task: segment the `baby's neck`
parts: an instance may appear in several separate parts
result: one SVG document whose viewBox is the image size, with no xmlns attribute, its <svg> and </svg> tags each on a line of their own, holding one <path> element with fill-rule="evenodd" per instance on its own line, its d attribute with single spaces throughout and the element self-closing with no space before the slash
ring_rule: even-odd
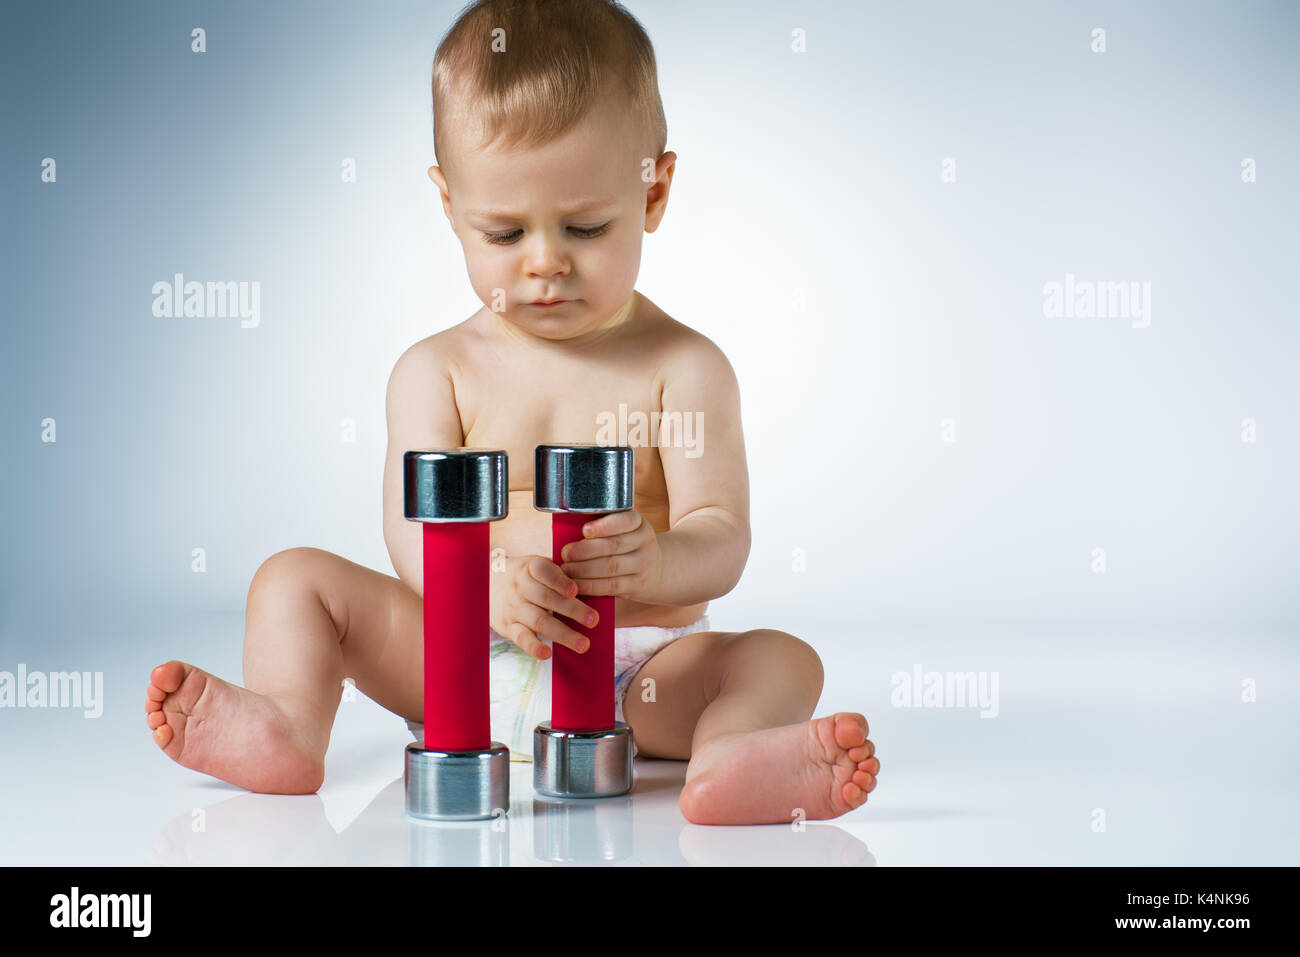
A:
<svg viewBox="0 0 1300 957">
<path fill-rule="evenodd" d="M 532 346 L 557 351 L 568 352 L 587 348 L 603 340 L 634 317 L 638 294 L 634 289 L 627 300 L 607 318 L 597 326 L 571 338 L 555 340 L 533 335 L 497 313 L 489 313 L 490 321 L 514 340 Z"/>
</svg>

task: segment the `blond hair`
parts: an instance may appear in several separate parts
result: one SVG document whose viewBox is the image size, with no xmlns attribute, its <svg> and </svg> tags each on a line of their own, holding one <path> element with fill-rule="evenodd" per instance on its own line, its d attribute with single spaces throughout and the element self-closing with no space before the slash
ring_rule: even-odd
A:
<svg viewBox="0 0 1300 957">
<path fill-rule="evenodd" d="M 616 0 L 477 0 L 464 8 L 441 42 L 434 57 L 432 79 L 435 157 L 442 164 L 451 124 L 458 118 L 477 120 L 484 134 L 480 148 L 496 143 L 506 148 L 541 146 L 571 129 L 605 96 L 615 96 L 642 132 L 642 143 L 657 160 L 666 148 L 666 121 L 658 88 L 655 56 L 650 40 L 637 19 Z"/>
</svg>

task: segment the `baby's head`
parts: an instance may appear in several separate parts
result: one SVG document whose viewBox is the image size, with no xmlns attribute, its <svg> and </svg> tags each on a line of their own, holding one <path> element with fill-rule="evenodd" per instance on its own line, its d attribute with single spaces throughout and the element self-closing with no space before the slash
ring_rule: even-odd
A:
<svg viewBox="0 0 1300 957">
<path fill-rule="evenodd" d="M 676 157 L 666 150 L 666 124 L 658 89 L 654 51 L 640 23 L 618 3 L 608 0 L 479 0 L 465 9 L 439 45 L 433 64 L 434 147 L 436 163 L 428 173 L 441 192 L 444 209 L 464 249 L 471 284 L 481 300 L 506 321 L 540 339 L 571 340 L 598 329 L 630 300 L 639 267 L 642 233 L 656 230 L 664 213 Z M 531 304 L 538 299 L 571 301 L 548 308 Z"/>
</svg>

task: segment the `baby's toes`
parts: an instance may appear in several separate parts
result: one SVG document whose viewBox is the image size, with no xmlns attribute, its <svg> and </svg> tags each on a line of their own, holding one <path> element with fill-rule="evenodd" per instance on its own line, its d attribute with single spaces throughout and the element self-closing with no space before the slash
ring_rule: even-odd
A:
<svg viewBox="0 0 1300 957">
<path fill-rule="evenodd" d="M 161 708 L 146 714 L 146 720 L 156 744 L 164 750 L 175 740 L 176 730 L 169 721 L 169 713 Z"/>
<path fill-rule="evenodd" d="M 849 758 L 856 763 L 861 763 L 874 754 L 874 744 L 868 739 L 861 746 L 850 748 L 848 751 Z"/>
<path fill-rule="evenodd" d="M 146 696 L 145 711 L 147 715 L 162 712 L 163 702 L 167 698 L 167 693 L 154 684 L 150 683 L 147 689 Z"/>
<path fill-rule="evenodd" d="M 164 721 L 163 723 L 153 729 L 153 737 L 156 743 L 164 750 L 172 743 L 175 733 L 171 726 Z"/>
<path fill-rule="evenodd" d="M 185 667 L 183 663 L 177 660 L 172 660 L 154 668 L 150 675 L 151 689 L 156 688 L 163 692 L 164 697 L 180 688 L 185 676 Z"/>
<path fill-rule="evenodd" d="M 865 716 L 859 713 L 840 713 L 835 716 L 834 729 L 835 741 L 838 747 L 847 751 L 862 746 L 866 740 L 868 728 Z"/>
</svg>

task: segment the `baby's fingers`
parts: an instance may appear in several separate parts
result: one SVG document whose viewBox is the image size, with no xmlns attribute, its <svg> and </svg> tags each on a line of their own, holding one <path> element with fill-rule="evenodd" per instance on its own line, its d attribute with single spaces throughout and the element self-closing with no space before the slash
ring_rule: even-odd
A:
<svg viewBox="0 0 1300 957">
<path fill-rule="evenodd" d="M 528 576 L 532 581 L 561 595 L 576 595 L 576 585 L 562 572 L 557 564 L 542 556 L 532 556 L 526 566 Z"/>
<path fill-rule="evenodd" d="M 536 617 L 529 620 L 534 632 L 540 637 L 565 646 L 579 653 L 584 652 L 590 643 L 586 637 L 566 625 L 544 608 L 535 607 Z"/>
<path fill-rule="evenodd" d="M 536 634 L 521 623 L 516 622 L 510 627 L 508 637 L 527 654 L 539 660 L 544 660 L 549 657 L 551 653 L 547 645 L 538 638 Z"/>
<path fill-rule="evenodd" d="M 597 613 L 587 604 L 576 597 L 578 586 L 552 563 L 548 563 L 549 567 L 542 576 L 542 580 L 535 579 L 525 585 L 522 590 L 525 597 L 538 606 L 566 617 L 586 627 L 593 627 L 598 619 Z"/>
</svg>

